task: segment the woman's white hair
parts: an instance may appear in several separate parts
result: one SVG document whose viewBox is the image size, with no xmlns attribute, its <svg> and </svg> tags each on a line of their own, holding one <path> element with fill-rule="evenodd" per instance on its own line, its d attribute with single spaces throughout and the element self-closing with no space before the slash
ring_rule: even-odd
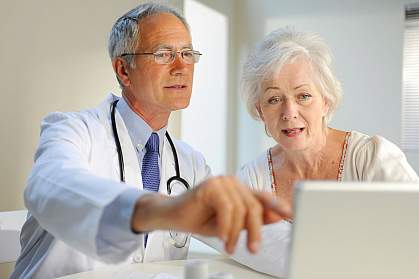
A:
<svg viewBox="0 0 419 279">
<path fill-rule="evenodd" d="M 253 118 L 260 120 L 260 116 L 257 107 L 261 91 L 261 85 L 264 80 L 271 80 L 275 74 L 277 74 L 285 64 L 291 63 L 297 58 L 302 56 L 307 58 L 311 64 L 315 75 L 315 80 L 319 90 L 327 102 L 329 109 L 323 125 L 327 125 L 341 100 L 341 87 L 340 83 L 333 73 L 331 66 L 332 57 L 329 48 L 321 38 L 316 34 L 300 32 L 288 27 L 275 30 L 265 37 L 248 56 L 244 64 L 241 79 L 241 88 L 242 96 L 247 106 L 248 111 Z"/>
</svg>

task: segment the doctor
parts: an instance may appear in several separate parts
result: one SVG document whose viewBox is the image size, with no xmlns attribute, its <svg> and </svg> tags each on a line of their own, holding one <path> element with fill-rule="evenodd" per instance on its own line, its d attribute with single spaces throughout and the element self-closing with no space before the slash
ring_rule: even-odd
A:
<svg viewBox="0 0 419 279">
<path fill-rule="evenodd" d="M 248 250 L 256 253 L 260 240 L 260 229 L 263 224 L 279 220 L 282 215 L 287 215 L 287 209 L 278 205 L 270 195 L 253 192 L 232 177 L 221 177 L 209 178 L 210 170 L 201 154 L 183 142 L 171 138 L 167 131 L 167 124 L 171 112 L 187 107 L 190 101 L 194 68 L 200 57 L 199 51 L 193 49 L 189 30 L 184 18 L 171 8 L 150 3 L 141 5 L 127 13 L 117 20 L 112 29 L 109 40 L 109 51 L 116 76 L 122 88 L 122 98 L 110 94 L 98 108 L 72 113 L 51 113 L 42 122 L 40 143 L 35 155 L 35 163 L 25 191 L 25 203 L 30 213 L 21 233 L 22 250 L 11 278 L 53 278 L 92 269 L 110 263 L 161 261 L 186 258 L 190 237 L 189 232 L 218 237 L 225 241 L 225 249 L 231 253 L 234 249 L 240 230 L 245 229 L 248 233 Z"/>
</svg>

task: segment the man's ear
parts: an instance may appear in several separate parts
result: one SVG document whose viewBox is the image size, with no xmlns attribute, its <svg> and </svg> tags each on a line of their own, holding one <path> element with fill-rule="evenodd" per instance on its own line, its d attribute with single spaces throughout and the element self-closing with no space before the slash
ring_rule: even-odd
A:
<svg viewBox="0 0 419 279">
<path fill-rule="evenodd" d="M 128 63 L 123 59 L 119 57 L 117 57 L 112 61 L 112 65 L 116 75 L 120 83 L 125 87 L 130 85 L 130 82 L 128 74 Z"/>
</svg>

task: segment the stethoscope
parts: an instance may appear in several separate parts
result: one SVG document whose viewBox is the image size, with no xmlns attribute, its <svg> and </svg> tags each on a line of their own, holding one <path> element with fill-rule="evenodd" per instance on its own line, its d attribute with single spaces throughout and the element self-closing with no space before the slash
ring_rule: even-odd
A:
<svg viewBox="0 0 419 279">
<path fill-rule="evenodd" d="M 171 186 L 173 182 L 180 182 L 188 191 L 190 188 L 188 182 L 180 176 L 180 171 L 177 153 L 176 149 L 170 136 L 168 132 L 166 131 L 165 135 L 171 147 L 174 159 L 175 167 L 176 174 L 167 180 L 167 192 L 169 196 L 172 192 L 172 186 Z M 122 150 L 120 142 L 116 125 L 115 116 L 115 111 L 116 105 L 119 100 L 115 100 L 112 104 L 111 113 L 111 119 L 113 134 L 115 141 L 118 155 L 120 174 L 120 181 L 125 182 L 124 162 Z"/>
</svg>

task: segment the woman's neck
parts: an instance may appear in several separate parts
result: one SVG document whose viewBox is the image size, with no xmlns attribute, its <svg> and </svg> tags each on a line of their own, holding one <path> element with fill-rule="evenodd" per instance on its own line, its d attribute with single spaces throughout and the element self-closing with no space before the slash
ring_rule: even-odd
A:
<svg viewBox="0 0 419 279">
<path fill-rule="evenodd" d="M 330 164 L 335 164 L 336 159 L 340 150 L 339 146 L 340 144 L 337 138 L 339 131 L 333 129 L 327 128 L 323 136 L 319 138 L 316 142 L 312 144 L 312 147 L 299 151 L 289 151 L 285 150 L 278 145 L 272 149 L 273 162 L 276 170 L 289 171 L 299 177 L 307 178 L 317 174 L 323 173 Z"/>
</svg>

